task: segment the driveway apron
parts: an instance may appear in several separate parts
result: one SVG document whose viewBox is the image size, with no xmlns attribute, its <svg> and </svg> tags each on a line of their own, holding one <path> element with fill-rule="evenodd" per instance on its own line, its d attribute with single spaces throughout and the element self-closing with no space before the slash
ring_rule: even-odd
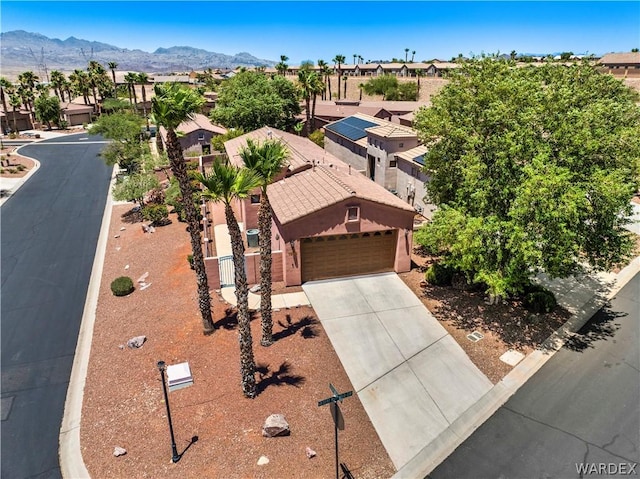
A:
<svg viewBox="0 0 640 479">
<path fill-rule="evenodd" d="M 395 273 L 381 274 L 308 282 L 303 287 L 375 428 L 396 468 L 400 469 L 453 423 L 463 413 L 492 388 L 492 384 L 475 366 L 456 342 L 431 314 L 423 304 Z"/>
</svg>

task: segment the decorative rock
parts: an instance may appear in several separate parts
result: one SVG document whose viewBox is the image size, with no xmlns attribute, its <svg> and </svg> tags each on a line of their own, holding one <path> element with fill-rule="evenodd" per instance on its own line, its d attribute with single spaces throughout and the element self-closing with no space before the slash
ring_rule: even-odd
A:
<svg viewBox="0 0 640 479">
<path fill-rule="evenodd" d="M 114 449 L 113 455 L 117 457 L 124 455 L 127 453 L 126 449 L 116 446 Z"/>
<path fill-rule="evenodd" d="M 147 337 L 143 335 L 141 336 L 134 337 L 128 340 L 127 345 L 130 348 L 136 349 L 141 347 L 144 343 Z"/>
<path fill-rule="evenodd" d="M 269 463 L 269 459 L 265 456 L 261 456 L 257 462 L 257 465 L 261 466 Z"/>
<path fill-rule="evenodd" d="M 150 273 L 146 272 L 139 278 L 138 277 L 137 283 L 141 283 L 141 284 L 146 282 L 146 280 Z"/>
<path fill-rule="evenodd" d="M 310 459 L 316 456 L 316 452 L 314 450 L 307 446 L 306 449 L 306 454 L 309 459 Z"/>
<path fill-rule="evenodd" d="M 257 284 L 253 286 L 252 286 L 249 291 L 252 293 L 258 293 L 260 290 L 260 286 L 261 285 Z"/>
<path fill-rule="evenodd" d="M 263 426 L 262 435 L 265 437 L 288 436 L 290 433 L 290 429 L 289 425 L 282 414 L 271 414 L 266 420 Z"/>
<path fill-rule="evenodd" d="M 127 270 L 128 270 L 130 266 L 128 265 L 129 264 L 125 265 L 124 269 Z"/>
<path fill-rule="evenodd" d="M 140 289 L 141 291 L 146 289 L 153 283 L 142 283 L 140 287 Z"/>
<path fill-rule="evenodd" d="M 123 231 L 127 229 L 125 227 L 121 227 L 120 230 L 121 231 Z"/>
<path fill-rule="evenodd" d="M 114 238 L 119 238 L 120 236 L 121 235 L 118 234 L 114 235 Z"/>
</svg>

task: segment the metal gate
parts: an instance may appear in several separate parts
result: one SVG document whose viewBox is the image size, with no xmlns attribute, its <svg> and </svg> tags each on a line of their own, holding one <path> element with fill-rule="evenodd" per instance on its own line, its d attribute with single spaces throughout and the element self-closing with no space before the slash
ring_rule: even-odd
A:
<svg viewBox="0 0 640 479">
<path fill-rule="evenodd" d="M 235 272 L 233 260 L 233 255 L 218 257 L 220 280 L 220 287 L 235 286 Z"/>
</svg>

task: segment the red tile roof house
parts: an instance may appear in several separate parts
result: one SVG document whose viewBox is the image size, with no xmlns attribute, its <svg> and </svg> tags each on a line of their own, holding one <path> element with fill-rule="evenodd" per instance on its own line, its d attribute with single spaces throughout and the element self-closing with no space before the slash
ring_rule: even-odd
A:
<svg viewBox="0 0 640 479">
<path fill-rule="evenodd" d="M 183 134 L 178 138 L 185 156 L 190 156 L 191 153 L 197 153 L 197 155 L 207 155 L 211 153 L 211 139 L 215 136 L 227 133 L 226 129 L 211 122 L 205 115 L 199 114 L 195 114 L 193 120 L 184 122 L 179 125 L 177 130 Z M 166 144 L 166 128 L 160 127 L 160 133 L 165 144 Z"/>
<path fill-rule="evenodd" d="M 305 138 L 268 127 L 264 127 L 226 142 L 225 147 L 230 163 L 242 166 L 239 152 L 249 138 L 262 142 L 270 138 L 282 140 L 290 153 L 288 164 L 280 179 L 268 186 L 268 193 L 273 212 L 272 244 L 273 256 L 273 281 L 283 281 L 287 286 L 300 285 L 305 281 L 388 271 L 402 272 L 410 270 L 414 212 L 412 207 Z M 254 197 L 240 201 L 237 209 L 245 231 L 257 227 L 257 214 L 260 190 L 256 190 Z M 247 273 L 249 282 L 259 282 L 259 256 L 247 254 Z M 219 283 L 218 271 L 210 270 L 207 274 L 215 287 Z M 208 267 L 215 268 L 218 262 L 208 262 Z"/>
</svg>

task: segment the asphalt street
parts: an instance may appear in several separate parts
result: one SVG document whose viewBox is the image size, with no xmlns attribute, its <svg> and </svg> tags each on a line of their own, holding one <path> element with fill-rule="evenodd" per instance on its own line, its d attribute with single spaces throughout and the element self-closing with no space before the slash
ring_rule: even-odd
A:
<svg viewBox="0 0 640 479">
<path fill-rule="evenodd" d="M 61 477 L 58 458 L 58 441 L 68 383 L 111 175 L 111 170 L 98 155 L 105 144 L 100 137 L 79 134 L 47 140 L 23 147 L 19 153 L 38 159 L 42 167 L 1 207 L 1 296 L 0 301 L 1 335 L 1 476 L 8 479 Z"/>
<path fill-rule="evenodd" d="M 434 479 L 449 478 L 562 478 L 639 476 L 640 472 L 640 275 L 636 275 L 614 298 L 608 307 L 602 309 L 502 407 L 427 477 Z"/>
</svg>

